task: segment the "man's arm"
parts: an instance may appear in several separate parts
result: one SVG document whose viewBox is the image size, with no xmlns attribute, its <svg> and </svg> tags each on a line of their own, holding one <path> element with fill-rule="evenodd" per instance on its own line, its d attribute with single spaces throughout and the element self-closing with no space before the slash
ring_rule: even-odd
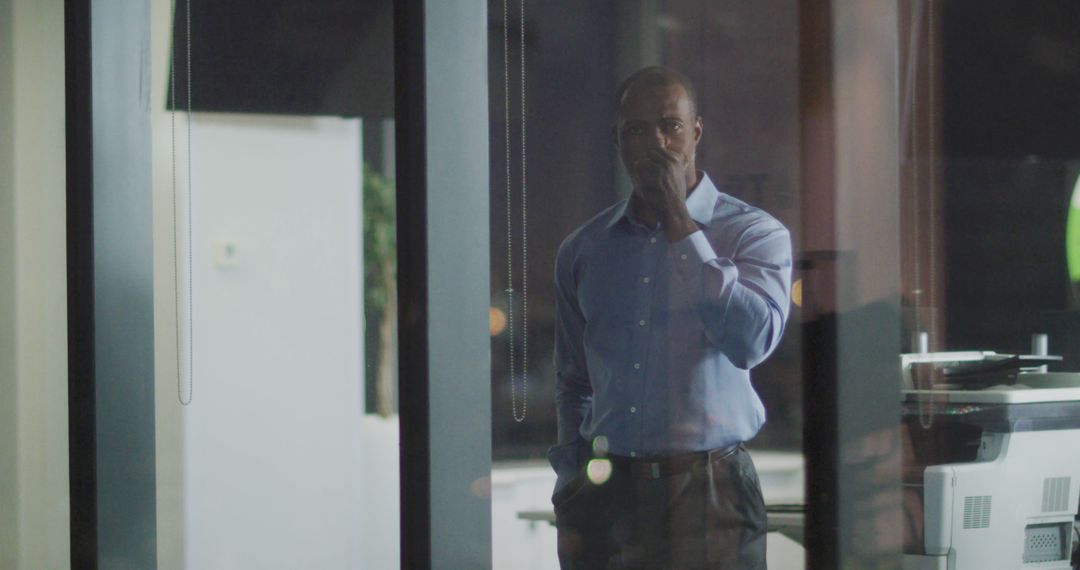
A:
<svg viewBox="0 0 1080 570">
<path fill-rule="evenodd" d="M 689 191 L 686 173 L 692 162 L 686 155 L 655 147 L 636 168 L 637 180 L 642 183 L 644 200 L 660 217 L 667 238 L 671 245 L 672 265 L 683 279 L 687 293 L 698 310 L 709 341 L 720 348 L 736 367 L 748 369 L 761 362 L 778 344 L 788 315 L 791 269 L 791 246 L 789 233 L 778 221 L 768 218 L 753 223 L 740 234 L 734 256 L 721 259 L 688 213 L 686 202 Z"/>
<path fill-rule="evenodd" d="M 721 258 L 715 252 L 703 232 L 697 231 L 671 245 L 671 263 L 682 279 L 693 304 L 698 310 L 708 340 L 722 350 L 735 366 L 748 369 L 763 361 L 779 343 L 789 311 L 791 268 L 791 244 L 789 232 L 776 220 L 766 219 L 754 223 L 742 233 L 732 258 Z"/>
<path fill-rule="evenodd" d="M 571 249 L 565 242 L 557 255 L 555 276 L 556 298 L 555 346 L 556 390 L 556 400 L 558 424 L 558 444 L 549 453 L 549 459 L 561 479 L 577 469 L 576 459 L 578 447 L 581 443 L 580 428 L 585 415 L 592 404 L 592 388 L 588 378 L 583 339 L 585 320 L 577 301 Z"/>
</svg>

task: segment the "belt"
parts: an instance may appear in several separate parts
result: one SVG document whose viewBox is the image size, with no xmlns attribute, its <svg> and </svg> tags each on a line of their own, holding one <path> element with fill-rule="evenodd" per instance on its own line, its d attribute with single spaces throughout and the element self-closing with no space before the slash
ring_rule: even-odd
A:
<svg viewBox="0 0 1080 570">
<path fill-rule="evenodd" d="M 637 479 L 656 479 L 673 476 L 689 472 L 701 466 L 708 465 L 728 458 L 741 448 L 743 444 L 737 444 L 729 447 L 669 456 L 648 458 L 636 458 L 614 455 L 609 456 L 614 470 L 624 472 Z"/>
</svg>

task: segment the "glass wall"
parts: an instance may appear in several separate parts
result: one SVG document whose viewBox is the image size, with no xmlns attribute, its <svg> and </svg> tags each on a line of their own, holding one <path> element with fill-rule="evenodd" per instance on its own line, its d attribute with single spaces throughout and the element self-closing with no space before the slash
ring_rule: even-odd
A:
<svg viewBox="0 0 1080 570">
<path fill-rule="evenodd" d="M 568 264 L 564 242 L 580 226 L 614 215 L 610 207 L 629 198 L 635 186 L 620 157 L 618 87 L 627 76 L 648 65 L 662 65 L 683 73 L 693 85 L 702 134 L 696 149 L 696 167 L 724 197 L 719 208 L 745 209 L 788 228 L 783 239 L 797 254 L 780 254 L 781 274 L 749 286 L 777 287 L 783 292 L 763 299 L 788 319 L 782 338 L 765 340 L 762 349 L 771 354 L 751 372 L 755 392 L 727 421 L 753 411 L 759 395 L 767 421 L 759 432 L 756 417 L 745 434 L 770 502 L 802 503 L 802 324 L 806 310 L 802 295 L 802 268 L 825 252 L 801 247 L 800 19 L 797 2 L 743 3 L 642 1 L 613 3 L 531 2 L 489 2 L 489 53 L 491 148 L 493 447 L 496 462 L 493 477 L 494 562 L 498 568 L 556 568 L 556 530 L 550 523 L 557 451 L 549 458 L 548 448 L 563 440 L 557 437 L 557 401 L 569 364 L 557 355 L 560 319 L 566 319 L 568 281 L 560 281 L 557 263 Z M 634 260 L 624 283 L 611 283 L 602 295 L 642 301 L 643 305 L 624 309 L 643 312 L 641 316 L 612 314 L 619 340 L 585 336 L 585 361 L 604 358 L 603 342 L 627 343 L 625 369 L 610 369 L 608 392 L 593 392 L 592 406 L 604 405 L 606 399 L 657 397 L 656 401 L 625 402 L 628 408 L 603 413 L 638 418 L 660 439 L 672 438 L 676 422 L 711 423 L 694 437 L 734 431 L 712 424 L 724 411 L 682 415 L 674 408 L 688 404 L 677 392 L 694 389 L 678 377 L 656 392 L 627 388 L 621 397 L 618 383 L 665 382 L 687 372 L 670 360 L 705 358 L 687 365 L 712 366 L 709 354 L 688 355 L 666 343 L 712 344 L 705 334 L 664 327 L 655 333 L 656 345 L 631 333 L 649 310 L 675 287 L 674 276 L 642 259 Z M 769 535 L 773 567 L 792 568 L 802 565 L 802 548 L 781 534 Z M 582 430 L 595 437 L 615 439 L 617 420 Z M 698 440 L 685 448 L 641 450 L 641 454 L 708 449 Z M 728 378 L 701 378 L 702 382 L 745 382 L 741 373 L 727 373 Z M 733 398 L 706 387 L 707 399 Z M 613 247 L 610 256 L 641 256 Z M 735 246 L 714 235 L 716 248 Z M 572 270 L 589 276 L 588 262 Z M 638 450 L 612 449 L 614 457 Z M 580 362 L 598 375 L 595 362 Z M 586 317 L 586 328 L 600 326 Z M 730 446 L 742 438 L 715 444 Z"/>
<path fill-rule="evenodd" d="M 615 246 L 594 258 L 577 250 L 600 218 L 615 217 L 635 186 L 620 155 L 621 81 L 643 66 L 660 65 L 682 72 L 693 83 L 702 131 L 695 162 L 722 194 L 770 215 L 791 231 L 792 263 L 784 337 L 749 374 L 768 421 L 744 440 L 753 457 L 769 509 L 768 557 L 772 567 L 859 568 L 962 568 L 1075 566 L 1078 466 L 1053 452 L 1075 437 L 1078 392 L 1071 316 L 1075 303 L 1074 209 L 1078 167 L 1070 130 L 1073 124 L 1077 11 L 1066 2 L 1040 4 L 909 1 L 890 3 L 641 1 L 605 4 L 490 2 L 489 50 L 491 157 L 494 559 L 497 568 L 556 568 L 557 515 L 586 492 L 554 495 L 564 434 L 556 416 L 570 376 L 592 397 L 572 424 L 589 441 L 577 467 L 595 497 L 618 476 L 617 464 L 638 450 L 615 442 L 631 429 L 676 442 L 683 417 L 666 407 L 684 397 L 685 379 L 671 373 L 686 332 L 664 328 L 665 349 L 640 338 L 675 294 L 645 285 L 659 278 L 644 254 L 626 261 L 628 280 L 613 257 L 640 255 Z M 577 370 L 559 353 L 561 333 L 574 318 L 585 321 Z M 591 280 L 601 279 L 605 303 L 586 300 Z M 603 458 L 616 465 L 614 476 L 590 470 Z M 637 384 L 639 374 L 666 387 L 653 393 Z"/>
<path fill-rule="evenodd" d="M 1069 2 L 934 2 L 629 0 L 617 2 L 493 0 L 459 6 L 432 2 L 154 2 L 126 34 L 96 44 L 95 92 L 96 344 L 95 440 L 95 538 L 102 567 L 217 568 L 394 568 L 403 564 L 546 569 L 578 557 L 601 566 L 692 567 L 708 563 L 781 568 L 1077 568 L 1080 465 L 1070 452 L 1080 431 L 1080 356 L 1075 349 L 1080 151 L 1075 142 L 1080 14 Z M 85 496 L 74 461 L 73 502 Z"/>
</svg>

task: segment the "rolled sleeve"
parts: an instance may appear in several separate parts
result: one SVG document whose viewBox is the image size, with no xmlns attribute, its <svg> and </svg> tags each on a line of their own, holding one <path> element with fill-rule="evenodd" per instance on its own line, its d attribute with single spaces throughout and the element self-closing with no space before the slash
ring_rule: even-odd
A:
<svg viewBox="0 0 1080 570">
<path fill-rule="evenodd" d="M 698 231 L 670 246 L 670 262 L 686 286 L 683 290 L 693 297 L 689 302 L 696 307 L 709 342 L 720 347 L 731 362 L 740 368 L 750 368 L 765 359 L 778 344 L 788 315 L 791 271 L 791 246 L 789 233 L 778 222 L 770 221 L 751 228 L 744 234 L 732 257 L 719 257 L 704 232 Z"/>
</svg>

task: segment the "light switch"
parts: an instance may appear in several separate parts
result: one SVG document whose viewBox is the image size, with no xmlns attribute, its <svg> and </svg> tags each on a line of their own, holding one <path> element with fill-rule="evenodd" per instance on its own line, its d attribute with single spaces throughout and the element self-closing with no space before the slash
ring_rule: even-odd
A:
<svg viewBox="0 0 1080 570">
<path fill-rule="evenodd" d="M 215 267 L 224 269 L 236 267 L 238 264 L 238 249 L 235 241 L 230 239 L 218 239 L 213 241 L 214 263 Z"/>
</svg>

